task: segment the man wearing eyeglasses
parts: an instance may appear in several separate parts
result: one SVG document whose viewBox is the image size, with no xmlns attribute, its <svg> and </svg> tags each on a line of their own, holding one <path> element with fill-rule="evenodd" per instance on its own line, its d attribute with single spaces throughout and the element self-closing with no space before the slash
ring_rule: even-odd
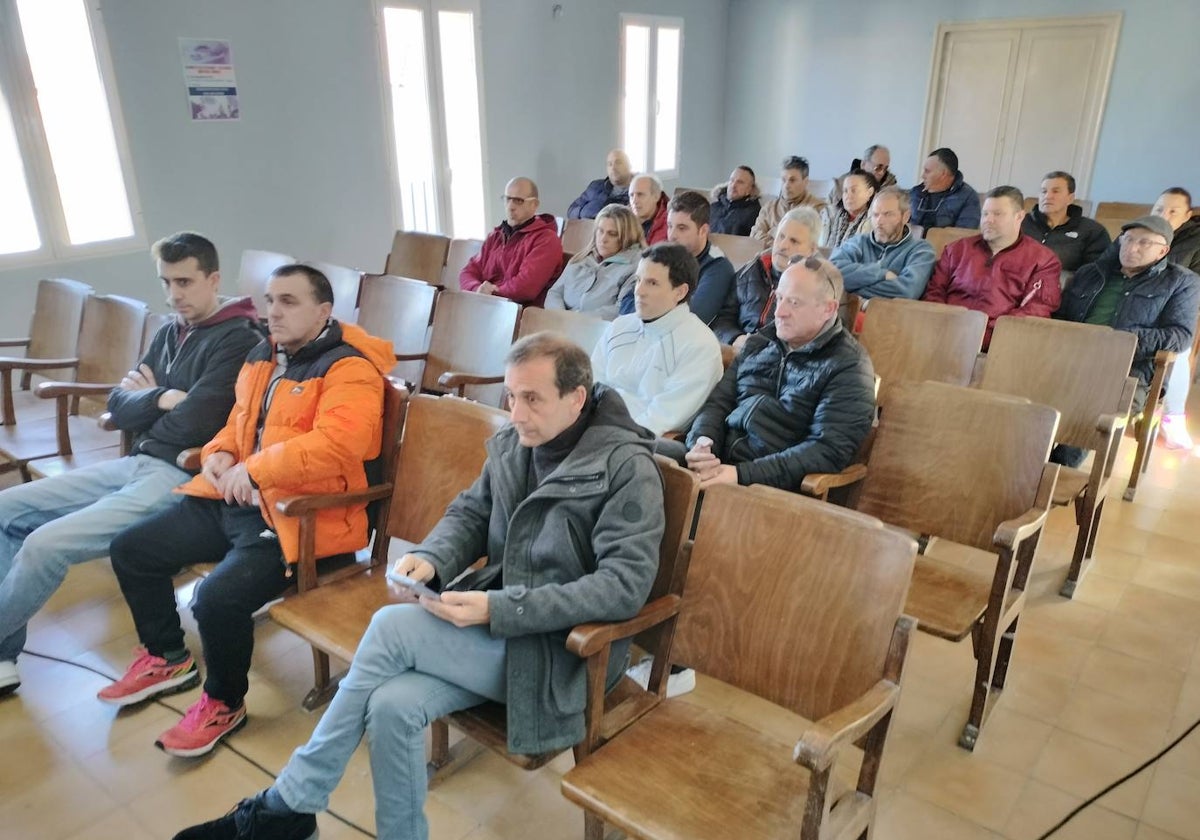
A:
<svg viewBox="0 0 1200 840">
<path fill-rule="evenodd" d="M 554 215 L 537 213 L 540 205 L 537 186 L 530 178 L 518 177 L 508 182 L 503 198 L 507 217 L 486 239 L 480 253 L 469 261 L 460 274 L 460 285 L 463 290 L 504 297 L 521 304 L 539 306 L 543 304 L 546 292 L 557 276 L 562 266 L 563 254 Z"/>
<path fill-rule="evenodd" d="M 1158 216 L 1145 216 L 1125 224 L 1119 237 L 1117 254 L 1107 253 L 1097 261 L 1081 267 L 1063 294 L 1062 306 L 1055 316 L 1065 320 L 1104 325 L 1135 333 L 1139 338 L 1130 373 L 1140 380 L 1134 399 L 1134 412 L 1140 411 L 1145 402 L 1154 368 L 1154 357 L 1159 350 L 1186 352 L 1191 348 L 1200 307 L 1200 277 L 1180 264 L 1172 262 L 1167 258 L 1175 235 L 1170 221 Z"/>
</svg>

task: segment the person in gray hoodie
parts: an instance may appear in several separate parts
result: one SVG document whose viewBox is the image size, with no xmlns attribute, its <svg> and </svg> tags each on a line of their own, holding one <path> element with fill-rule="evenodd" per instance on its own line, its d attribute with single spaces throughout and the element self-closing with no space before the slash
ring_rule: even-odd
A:
<svg viewBox="0 0 1200 840">
<path fill-rule="evenodd" d="M 830 260 L 842 273 L 846 293 L 855 293 L 865 299 L 876 297 L 917 299 L 921 297 L 934 267 L 935 255 L 931 244 L 913 234 L 908 224 L 910 217 L 910 200 L 908 192 L 892 185 L 880 191 L 873 201 L 871 212 L 873 231 L 849 238 L 831 254 Z"/>
<path fill-rule="evenodd" d="M 441 590 L 440 601 L 423 594 L 418 604 L 394 604 L 377 611 L 334 698 L 307 744 L 296 751 L 271 788 L 243 801 L 224 818 L 180 832 L 177 839 L 238 837 L 275 838 L 308 837 L 316 828 L 315 812 L 323 810 L 365 732 L 370 748 L 378 833 L 381 838 L 426 838 L 429 832 L 423 808 L 427 784 L 423 731 L 433 719 L 490 699 L 507 705 L 508 750 L 529 755 L 567 748 L 584 738 L 586 664 L 565 649 L 566 634 L 578 623 L 629 619 L 642 608 L 656 575 L 664 525 L 662 481 L 652 455 L 653 436 L 633 422 L 616 392 L 592 381 L 588 354 L 565 338 L 540 332 L 515 343 L 506 359 L 505 384 L 512 396 L 512 422 L 487 441 L 487 460 L 479 479 L 453 502 L 426 540 L 396 561 L 394 571 Z M 626 666 L 628 643 L 613 646 L 607 676 L 613 686 Z M 468 568 L 486 554 L 487 565 L 469 573 Z"/>
<path fill-rule="evenodd" d="M 621 299 L 632 290 L 639 258 L 646 246 L 642 226 L 631 209 L 623 205 L 609 205 L 601 209 L 596 218 L 593 241 L 590 247 L 571 258 L 547 294 L 544 305 L 546 309 L 572 310 L 610 321 L 617 317 Z"/>
</svg>

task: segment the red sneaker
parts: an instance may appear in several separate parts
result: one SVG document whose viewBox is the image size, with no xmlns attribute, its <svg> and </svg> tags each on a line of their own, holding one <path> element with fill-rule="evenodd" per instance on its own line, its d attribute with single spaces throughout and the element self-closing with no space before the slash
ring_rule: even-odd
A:
<svg viewBox="0 0 1200 840">
<path fill-rule="evenodd" d="M 194 659 L 190 654 L 180 663 L 169 663 L 164 659 L 153 655 L 140 645 L 135 651 L 137 656 L 121 679 L 98 692 L 97 696 L 101 701 L 120 706 L 136 704 L 157 695 L 179 692 L 195 686 L 199 680 L 199 673 Z"/>
<path fill-rule="evenodd" d="M 179 723 L 162 734 L 155 745 L 169 754 L 184 757 L 194 757 L 206 754 L 212 750 L 221 739 L 241 728 L 246 723 L 246 713 L 244 704 L 236 710 L 230 710 L 225 703 L 214 699 L 203 693 L 199 701 L 192 705 Z"/>
</svg>

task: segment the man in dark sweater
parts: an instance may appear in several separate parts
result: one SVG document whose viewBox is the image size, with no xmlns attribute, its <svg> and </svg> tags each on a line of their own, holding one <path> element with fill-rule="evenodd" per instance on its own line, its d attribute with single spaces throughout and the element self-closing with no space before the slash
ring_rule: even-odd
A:
<svg viewBox="0 0 1200 840">
<path fill-rule="evenodd" d="M 130 455 L 0 491 L 0 696 L 10 693 L 20 684 L 15 662 L 25 642 L 26 624 L 58 588 L 70 566 L 107 555 L 112 537 L 132 523 L 167 506 L 175 498 L 171 491 L 190 477 L 174 463 L 180 450 L 202 445 L 220 429 L 234 401 L 234 380 L 249 350 L 263 337 L 250 298 L 224 299 L 218 295 L 220 276 L 217 253 L 212 243 L 198 234 L 182 232 L 158 241 L 152 251 L 168 300 L 178 316 L 156 334 L 141 363 L 111 392 L 107 405 L 117 427 L 134 435 Z"/>
<path fill-rule="evenodd" d="M 1063 271 L 1073 272 L 1102 256 L 1111 241 L 1108 231 L 1096 220 L 1084 216 L 1082 208 L 1074 204 L 1076 184 L 1074 176 L 1062 171 L 1054 171 L 1045 175 L 1041 183 L 1038 203 L 1025 217 L 1021 226 L 1022 232 L 1044 245 L 1058 256 Z"/>
</svg>

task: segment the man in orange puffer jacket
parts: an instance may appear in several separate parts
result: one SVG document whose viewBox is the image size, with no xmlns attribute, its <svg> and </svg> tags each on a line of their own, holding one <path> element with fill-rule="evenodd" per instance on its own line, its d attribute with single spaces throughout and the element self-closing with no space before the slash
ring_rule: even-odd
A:
<svg viewBox="0 0 1200 840">
<path fill-rule="evenodd" d="M 168 753 L 185 757 L 203 755 L 245 722 L 244 698 L 253 644 L 253 613 L 286 589 L 299 548 L 298 521 L 277 514 L 274 504 L 285 497 L 358 490 L 367 487 L 366 463 L 380 456 L 384 374 L 395 364 L 391 343 L 330 318 L 334 295 L 323 273 L 305 265 L 286 265 L 273 272 L 267 290 L 269 339 L 252 349 L 237 379 L 234 406 L 224 427 L 202 450 L 202 473 L 180 488 L 181 502 L 124 530 L 111 543 L 112 563 L 143 645 L 123 678 L 99 693 L 100 699 L 118 705 L 129 705 L 195 685 L 200 678 L 195 661 L 186 649 L 171 578 L 188 565 L 216 561 L 217 567 L 197 588 L 193 604 L 208 668 L 203 694 L 182 719 L 155 742 Z M 316 556 L 350 554 L 368 543 L 368 520 L 364 504 L 322 510 L 317 516 Z"/>
</svg>

